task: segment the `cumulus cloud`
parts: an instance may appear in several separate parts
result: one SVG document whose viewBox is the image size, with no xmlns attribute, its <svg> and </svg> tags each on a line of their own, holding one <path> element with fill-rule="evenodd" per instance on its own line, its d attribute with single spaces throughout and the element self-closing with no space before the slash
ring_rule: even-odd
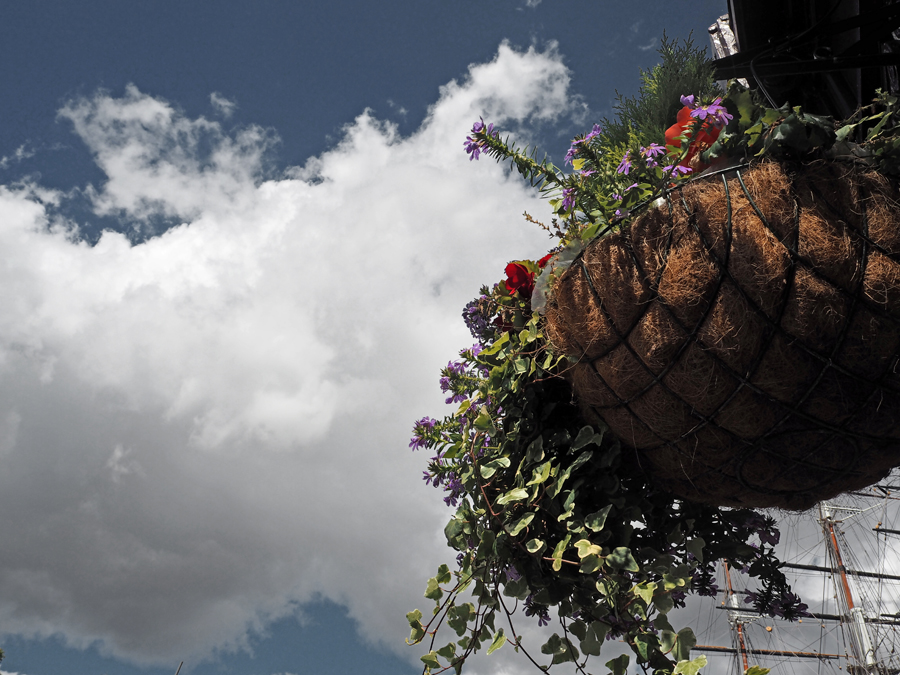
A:
<svg viewBox="0 0 900 675">
<path fill-rule="evenodd" d="M 482 283 L 498 279 L 507 260 L 541 255 L 549 240 L 521 219 L 523 210 L 546 217 L 547 205 L 493 161 L 468 162 L 461 141 L 480 115 L 519 133 L 582 108 L 568 93 L 568 73 L 555 50 L 516 52 L 504 43 L 491 63 L 473 65 L 464 81 L 446 84 L 419 129 L 407 138 L 368 111 L 346 126 L 336 147 L 294 169 L 276 175 L 266 161 L 275 134 L 253 126 L 226 133 L 216 121 L 188 118 L 170 103 L 129 87 L 121 98 L 105 92 L 71 101 L 60 110 L 108 178 L 88 191 L 96 212 L 140 230 L 159 216 L 182 223 L 140 243 L 108 230 L 93 247 L 79 239 L 77 227 L 61 217 L 66 197 L 31 184 L 0 185 L 0 240 L 6 260 L 0 274 L 0 542 L 16 542 L 0 555 L 0 625 L 9 633 L 38 636 L 61 634 L 74 646 L 99 642 L 102 651 L 142 663 L 196 660 L 247 645 L 247 634 L 316 597 L 346 604 L 363 638 L 402 649 L 406 611 L 424 605 L 424 581 L 449 555 L 440 530 L 449 514 L 438 494 L 419 480 L 426 458 L 407 449 L 413 419 L 444 412 L 437 381 L 439 368 L 470 341 L 458 313 Z"/>
</svg>

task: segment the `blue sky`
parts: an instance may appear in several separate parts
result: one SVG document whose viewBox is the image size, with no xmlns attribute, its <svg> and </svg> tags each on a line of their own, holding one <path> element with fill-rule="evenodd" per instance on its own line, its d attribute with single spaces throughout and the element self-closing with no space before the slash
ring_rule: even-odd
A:
<svg viewBox="0 0 900 675">
<path fill-rule="evenodd" d="M 458 311 L 482 283 L 495 281 L 508 259 L 541 256 L 548 243 L 520 214 L 547 215 L 547 206 L 494 162 L 468 162 L 461 142 L 479 115 L 560 159 L 571 138 L 611 111 L 616 92 L 635 93 L 639 68 L 653 66 L 661 33 L 706 42 L 706 27 L 727 10 L 723 1 L 608 3 L 581 1 L 409 2 L 43 2 L 0 5 L 0 246 L 7 257 L 0 278 L 0 641 L 7 653 L 1 672 L 28 675 L 173 673 L 179 662 L 196 674 L 415 673 L 418 651 L 404 647 L 405 612 L 423 603 L 424 582 L 449 555 L 439 533 L 449 511 L 420 478 L 426 460 L 406 448 L 413 420 L 442 412 L 437 371 L 469 340 Z M 521 672 L 525 666 L 503 650 L 474 664 L 474 672 Z"/>
</svg>

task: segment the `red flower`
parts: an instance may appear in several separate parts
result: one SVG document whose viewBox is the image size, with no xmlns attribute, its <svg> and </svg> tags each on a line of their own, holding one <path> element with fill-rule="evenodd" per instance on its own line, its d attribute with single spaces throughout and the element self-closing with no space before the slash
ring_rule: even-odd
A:
<svg viewBox="0 0 900 675">
<path fill-rule="evenodd" d="M 721 131 L 710 122 L 704 121 L 695 138 L 690 138 L 690 145 L 687 153 L 678 165 L 690 167 L 695 170 L 703 170 L 710 165 L 701 162 L 695 155 L 709 148 L 717 139 Z M 692 108 L 685 106 L 678 114 L 676 124 L 665 131 L 666 145 L 681 148 L 681 141 L 676 139 L 687 131 L 689 135 L 692 126 L 696 123 L 696 119 L 691 117 Z"/>
<path fill-rule="evenodd" d="M 519 263 L 510 263 L 506 266 L 505 271 L 507 278 L 504 283 L 508 292 L 511 294 L 517 291 L 526 299 L 530 299 L 534 289 L 534 273 L 530 271 L 523 265 Z"/>
<path fill-rule="evenodd" d="M 537 263 L 539 268 L 543 269 L 549 261 L 550 259 L 553 255 L 553 253 L 548 253 L 548 254 L 541 258 Z"/>
</svg>

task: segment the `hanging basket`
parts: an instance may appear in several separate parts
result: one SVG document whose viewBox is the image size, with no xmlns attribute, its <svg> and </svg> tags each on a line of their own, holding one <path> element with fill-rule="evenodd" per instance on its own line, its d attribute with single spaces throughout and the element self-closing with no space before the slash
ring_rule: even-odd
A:
<svg viewBox="0 0 900 675">
<path fill-rule="evenodd" d="M 634 463 L 663 489 L 685 499 L 717 505 L 805 509 L 823 499 L 875 483 L 900 461 L 900 193 L 885 177 L 837 162 L 820 161 L 794 167 L 768 162 L 690 183 L 668 194 L 664 205 L 644 213 L 621 231 L 593 241 L 559 279 L 546 312 L 547 331 L 554 348 L 577 360 L 568 373 L 585 417 L 602 420 L 634 454 Z"/>
</svg>

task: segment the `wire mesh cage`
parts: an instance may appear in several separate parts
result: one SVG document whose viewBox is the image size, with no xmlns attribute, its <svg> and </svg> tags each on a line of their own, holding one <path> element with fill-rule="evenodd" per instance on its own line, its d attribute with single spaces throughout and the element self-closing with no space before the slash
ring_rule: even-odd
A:
<svg viewBox="0 0 900 675">
<path fill-rule="evenodd" d="M 717 505 L 804 509 L 823 499 L 876 482 L 900 461 L 900 209 L 900 192 L 887 178 L 849 164 L 821 160 L 803 164 L 761 162 L 683 185 L 666 195 L 663 205 L 648 210 L 619 231 L 594 240 L 559 279 L 545 315 L 550 342 L 575 361 L 568 374 L 585 418 L 602 420 L 634 454 L 634 463 L 662 488 L 682 498 Z"/>
</svg>

